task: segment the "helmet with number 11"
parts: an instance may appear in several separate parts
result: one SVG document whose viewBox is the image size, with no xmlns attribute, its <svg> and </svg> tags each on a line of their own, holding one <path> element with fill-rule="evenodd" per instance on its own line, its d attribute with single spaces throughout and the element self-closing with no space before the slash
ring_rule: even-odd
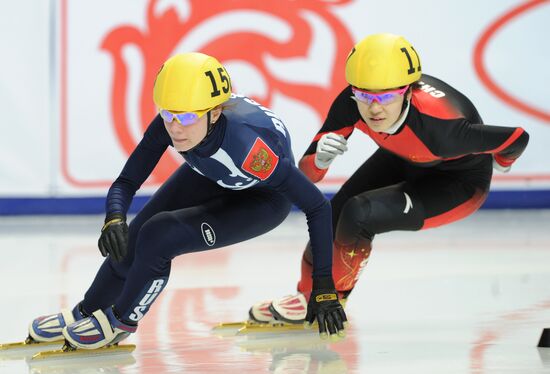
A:
<svg viewBox="0 0 550 374">
<path fill-rule="evenodd" d="M 198 119 L 212 109 L 228 100 L 231 95 L 231 81 L 228 73 L 221 63 L 214 57 L 202 53 L 192 52 L 174 55 L 163 64 L 158 73 L 154 84 L 153 97 L 154 102 L 160 112 L 167 111 L 173 113 L 182 113 L 189 114 Z"/>
<path fill-rule="evenodd" d="M 406 86 L 419 80 L 422 74 L 419 56 L 411 44 L 402 36 L 386 33 L 382 33 L 368 36 L 355 45 L 347 58 L 345 69 L 346 80 L 351 85 L 357 88 L 367 90 L 388 90 Z"/>
</svg>

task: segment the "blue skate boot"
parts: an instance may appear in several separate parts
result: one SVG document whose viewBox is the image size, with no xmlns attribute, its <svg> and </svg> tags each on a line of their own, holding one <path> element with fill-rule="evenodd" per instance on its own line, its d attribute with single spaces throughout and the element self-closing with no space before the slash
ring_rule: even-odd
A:
<svg viewBox="0 0 550 374">
<path fill-rule="evenodd" d="M 79 302 L 71 311 L 64 309 L 59 313 L 50 315 L 41 316 L 33 320 L 29 326 L 29 335 L 30 343 L 35 342 L 45 342 L 62 341 L 64 338 L 62 332 L 63 328 L 70 324 L 82 319 L 86 317 Z"/>
<path fill-rule="evenodd" d="M 137 325 L 129 325 L 122 322 L 116 317 L 113 311 L 113 307 L 109 307 L 105 311 L 99 310 L 95 311 L 91 316 L 71 324 L 65 327 L 62 332 L 67 344 L 76 349 L 95 349 L 116 344 L 126 338 L 137 330 Z"/>
</svg>

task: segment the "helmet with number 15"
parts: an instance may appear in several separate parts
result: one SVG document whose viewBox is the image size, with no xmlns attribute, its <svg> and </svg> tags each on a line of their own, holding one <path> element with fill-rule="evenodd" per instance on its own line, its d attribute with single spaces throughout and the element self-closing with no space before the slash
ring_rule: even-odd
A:
<svg viewBox="0 0 550 374">
<path fill-rule="evenodd" d="M 163 64 L 158 73 L 154 84 L 153 99 L 156 106 L 160 109 L 164 109 L 173 112 L 195 112 L 199 117 L 211 109 L 223 103 L 229 99 L 231 94 L 231 82 L 227 71 L 217 59 L 202 53 L 191 52 L 174 55 Z"/>
</svg>

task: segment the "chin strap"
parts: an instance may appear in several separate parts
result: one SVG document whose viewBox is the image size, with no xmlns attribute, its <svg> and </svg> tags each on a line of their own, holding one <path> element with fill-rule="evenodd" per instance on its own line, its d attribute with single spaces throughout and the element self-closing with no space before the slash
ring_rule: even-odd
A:
<svg viewBox="0 0 550 374">
<path fill-rule="evenodd" d="M 204 141 L 212 131 L 214 126 L 214 123 L 211 122 L 211 111 L 209 111 L 205 114 L 207 114 L 207 132 L 205 138 L 202 140 Z"/>
</svg>

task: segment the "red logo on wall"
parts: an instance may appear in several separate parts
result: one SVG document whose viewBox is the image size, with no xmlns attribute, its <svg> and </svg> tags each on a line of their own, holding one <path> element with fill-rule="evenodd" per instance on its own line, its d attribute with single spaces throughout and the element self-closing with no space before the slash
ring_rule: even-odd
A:
<svg viewBox="0 0 550 374">
<path fill-rule="evenodd" d="M 166 59 L 175 53 L 185 51 L 177 48 L 185 41 L 187 46 L 208 25 L 209 29 L 223 30 L 200 44 L 195 50 L 215 56 L 223 64 L 238 61 L 244 62 L 260 73 L 266 86 L 266 94 L 261 97 L 249 96 L 269 108 L 276 93 L 302 103 L 317 112 L 320 118 L 324 117 L 332 101 L 345 85 L 344 74 L 345 59 L 353 44 L 352 37 L 346 27 L 332 12 L 335 7 L 349 3 L 351 0 L 329 1 L 237 0 L 233 1 L 191 0 L 187 2 L 186 14 L 182 16 L 180 8 L 157 0 L 152 0 L 147 3 L 145 27 L 129 25 L 120 26 L 109 31 L 100 47 L 108 53 L 112 61 L 113 69 L 110 111 L 117 141 L 128 156 L 140 140 L 133 136 L 128 123 L 128 91 L 129 69 L 123 57 L 123 49 L 128 46 L 138 47 L 144 62 L 139 106 L 142 132 L 144 132 L 150 120 L 157 114 L 152 99 L 154 80 L 159 68 Z M 314 83 L 294 82 L 292 78 L 283 79 L 266 60 L 266 54 L 278 60 L 291 61 L 302 58 L 310 63 L 309 70 L 316 64 L 331 62 L 328 77 L 318 77 L 319 81 Z M 238 25 L 235 29 L 211 21 L 222 16 L 230 16 L 237 13 L 270 17 L 289 30 L 284 37 L 269 35 L 256 23 Z M 315 25 L 320 23 L 332 34 L 334 48 L 325 49 L 326 55 L 317 60 L 310 58 L 309 53 L 317 32 Z M 181 162 L 166 152 L 149 180 L 154 184 L 162 183 Z M 99 186 L 101 183 L 85 183 L 77 181 L 69 175 L 66 161 L 64 161 L 63 172 L 67 180 L 73 184 L 83 187 Z M 239 93 L 239 82 L 234 81 L 234 91 Z"/>
<path fill-rule="evenodd" d="M 508 92 L 491 77 L 485 65 L 485 52 L 489 43 L 503 27 L 515 20 L 529 11 L 534 11 L 537 7 L 550 4 L 549 0 L 532 0 L 519 3 L 519 5 L 511 9 L 496 20 L 484 31 L 475 47 L 474 54 L 474 67 L 480 79 L 487 88 L 502 101 L 522 112 L 534 117 L 545 122 L 550 122 L 550 113 L 521 100 L 516 96 Z"/>
</svg>

